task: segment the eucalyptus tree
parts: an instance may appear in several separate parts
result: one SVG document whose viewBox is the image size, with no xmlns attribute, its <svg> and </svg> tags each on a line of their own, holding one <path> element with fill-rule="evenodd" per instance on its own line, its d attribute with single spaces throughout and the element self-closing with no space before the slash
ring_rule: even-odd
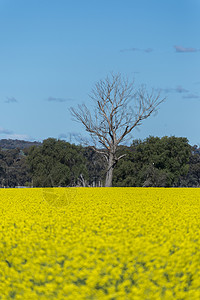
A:
<svg viewBox="0 0 200 300">
<path fill-rule="evenodd" d="M 105 184 L 106 187 L 112 187 L 113 172 L 114 168 L 117 163 L 124 155 L 117 155 L 117 151 L 118 147 L 133 130 L 135 128 L 141 124 L 143 120 L 148 118 L 152 113 L 156 111 L 158 107 L 165 99 L 160 97 L 160 93 L 153 90 L 149 93 L 144 86 L 136 90 L 133 82 L 119 74 L 112 74 L 101 80 L 95 84 L 90 96 L 94 103 L 94 109 L 90 109 L 90 106 L 85 104 L 81 104 L 76 108 L 71 107 L 70 110 L 72 115 L 76 121 L 79 121 L 90 135 L 94 143 L 93 149 L 105 157 L 107 164 Z M 98 142 L 101 146 L 101 148 L 97 147 Z"/>
</svg>

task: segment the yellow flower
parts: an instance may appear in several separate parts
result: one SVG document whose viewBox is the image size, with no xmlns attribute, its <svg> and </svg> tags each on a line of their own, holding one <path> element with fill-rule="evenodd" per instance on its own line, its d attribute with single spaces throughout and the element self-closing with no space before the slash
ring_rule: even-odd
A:
<svg viewBox="0 0 200 300">
<path fill-rule="evenodd" d="M 56 188 L 52 194 L 52 189 L 38 189 L 0 189 L 0 252 L 1 256 L 0 269 L 0 294 L 3 299 L 64 299 L 95 299 L 106 300 L 114 298 L 135 300 L 146 299 L 200 299 L 200 286 L 199 282 L 200 272 L 199 262 L 200 230 L 200 191 L 196 189 L 130 188 L 85 188 L 78 189 L 73 201 L 67 201 L 67 205 L 58 207 L 53 203 L 55 191 L 59 199 L 68 197 L 67 188 L 60 189 Z M 48 194 L 51 201 L 47 201 Z"/>
</svg>

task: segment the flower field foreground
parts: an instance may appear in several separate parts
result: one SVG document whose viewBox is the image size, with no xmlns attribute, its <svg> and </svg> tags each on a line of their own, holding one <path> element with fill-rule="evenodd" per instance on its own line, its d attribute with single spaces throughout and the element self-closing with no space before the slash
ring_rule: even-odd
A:
<svg viewBox="0 0 200 300">
<path fill-rule="evenodd" d="M 0 189 L 0 299 L 21 299 L 25 300 L 44 299 L 99 299 L 103 300 L 107 299 L 150 299 L 200 299 L 200 189 L 129 188 L 53 188 L 41 189 Z"/>
</svg>

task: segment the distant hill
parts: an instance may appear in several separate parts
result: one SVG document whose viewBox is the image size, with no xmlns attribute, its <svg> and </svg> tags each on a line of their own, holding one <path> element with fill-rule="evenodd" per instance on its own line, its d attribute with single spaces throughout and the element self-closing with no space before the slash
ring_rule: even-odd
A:
<svg viewBox="0 0 200 300">
<path fill-rule="evenodd" d="M 39 142 L 35 142 L 37 141 L 32 142 L 28 141 L 20 140 L 14 139 L 16 140 L 10 139 L 0 139 L 0 148 L 5 149 L 3 150 L 10 149 L 14 149 L 18 148 L 22 150 L 23 149 L 28 148 L 32 146 L 39 146 L 43 143 Z"/>
</svg>

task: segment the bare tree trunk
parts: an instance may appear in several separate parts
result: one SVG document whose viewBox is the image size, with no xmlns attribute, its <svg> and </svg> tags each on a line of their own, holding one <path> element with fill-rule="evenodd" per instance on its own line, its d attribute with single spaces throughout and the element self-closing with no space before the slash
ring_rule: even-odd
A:
<svg viewBox="0 0 200 300">
<path fill-rule="evenodd" d="M 105 188 L 106 187 L 112 187 L 113 172 L 115 163 L 114 161 L 114 157 L 112 153 L 110 153 L 109 156 L 108 164 L 108 168 L 106 174 Z"/>
<path fill-rule="evenodd" d="M 86 187 L 86 181 L 81 173 L 80 176 L 79 181 L 82 187 Z"/>
<path fill-rule="evenodd" d="M 160 92 L 156 93 L 152 90 L 150 93 L 143 87 L 134 93 L 134 82 L 129 82 L 128 78 L 123 79 L 120 74 L 111 74 L 111 76 L 106 77 L 105 80 L 100 80 L 92 90 L 91 98 L 95 101 L 95 107 L 92 113 L 89 109 L 90 106 L 83 104 L 78 106 L 78 109 L 71 107 L 70 110 L 75 120 L 81 122 L 91 137 L 95 146 L 97 141 L 104 148 L 99 150 L 94 146 L 95 151 L 105 156 L 108 161 L 108 169 L 107 167 L 105 186 L 110 188 L 112 185 L 113 170 L 116 164 L 124 155 L 117 157 L 116 151 L 120 143 L 131 133 L 133 129 L 141 125 L 142 121 L 148 118 L 152 113 L 156 111 L 158 106 L 166 99 L 160 99 Z"/>
</svg>

